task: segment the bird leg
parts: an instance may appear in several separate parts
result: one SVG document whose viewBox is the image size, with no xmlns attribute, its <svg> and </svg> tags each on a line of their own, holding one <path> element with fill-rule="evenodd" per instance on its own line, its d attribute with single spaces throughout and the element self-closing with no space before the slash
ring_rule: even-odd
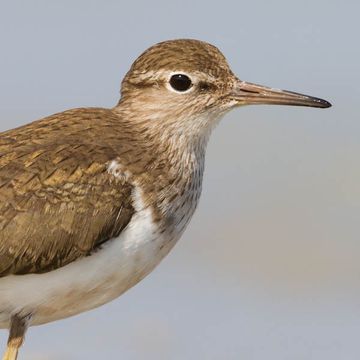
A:
<svg viewBox="0 0 360 360">
<path fill-rule="evenodd" d="M 3 360 L 17 360 L 18 351 L 23 343 L 25 334 L 29 324 L 30 316 L 20 317 L 17 315 L 13 315 L 10 322 L 10 327 L 8 340 L 7 345 L 7 349 L 4 355 Z"/>
</svg>

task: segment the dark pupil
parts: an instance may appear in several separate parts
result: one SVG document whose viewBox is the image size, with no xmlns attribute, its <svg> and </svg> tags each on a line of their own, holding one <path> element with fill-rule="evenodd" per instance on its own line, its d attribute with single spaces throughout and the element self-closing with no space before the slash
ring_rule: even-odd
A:
<svg viewBox="0 0 360 360">
<path fill-rule="evenodd" d="M 180 91 L 184 91 L 188 90 L 191 86 L 192 85 L 191 80 L 188 76 L 181 74 L 176 74 L 172 76 L 170 80 L 170 84 L 175 90 Z"/>
</svg>

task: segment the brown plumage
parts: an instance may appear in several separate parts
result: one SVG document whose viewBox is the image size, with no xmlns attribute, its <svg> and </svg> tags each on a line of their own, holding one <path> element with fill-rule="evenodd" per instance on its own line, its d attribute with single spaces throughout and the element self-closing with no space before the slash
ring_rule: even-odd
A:
<svg viewBox="0 0 360 360">
<path fill-rule="evenodd" d="M 0 294 L 0 327 L 11 327 L 7 353 L 4 359 L 15 359 L 27 326 L 55 320 L 91 309 L 115 298 L 146 276 L 170 250 L 182 233 L 194 212 L 200 196 L 206 146 L 211 130 L 226 112 L 239 105 L 263 103 L 326 107 L 331 106 L 326 101 L 308 96 L 264 87 L 239 80 L 231 71 L 223 55 L 212 45 L 196 40 L 175 40 L 158 44 L 145 51 L 134 63 L 122 82 L 121 99 L 113 109 L 90 108 L 69 110 L 0 134 Z"/>
<path fill-rule="evenodd" d="M 88 255 L 105 241 L 118 235 L 128 223 L 133 212 L 130 195 L 132 186 L 128 182 L 109 181 L 109 175 L 106 171 L 106 163 L 120 155 L 125 149 L 121 142 L 126 134 L 126 130 L 119 129 L 119 125 L 113 126 L 118 119 L 111 110 L 97 109 L 78 109 L 65 112 L 2 134 L 0 140 L 0 276 L 12 274 L 38 273 L 55 269 L 65 265 L 79 257 Z M 120 133 L 117 137 L 113 135 Z"/>
</svg>

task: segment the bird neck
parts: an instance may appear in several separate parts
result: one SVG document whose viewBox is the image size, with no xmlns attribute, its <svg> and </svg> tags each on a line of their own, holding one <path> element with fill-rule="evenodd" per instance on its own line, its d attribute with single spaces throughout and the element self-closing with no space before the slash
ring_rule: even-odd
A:
<svg viewBox="0 0 360 360">
<path fill-rule="evenodd" d="M 129 101 L 120 102 L 113 110 L 118 116 L 121 129 L 130 129 L 131 138 L 137 153 L 143 157 L 139 160 L 144 162 L 142 168 L 148 169 L 147 173 L 141 172 L 137 178 L 136 182 L 144 188 L 146 195 L 145 203 L 152 206 L 154 221 L 168 224 L 177 234 L 181 234 L 196 208 L 201 192 L 205 158 L 205 153 L 210 133 L 220 116 L 213 114 L 190 114 L 186 112 L 175 114 L 150 104 Z M 129 164 L 130 170 L 137 164 Z"/>
<path fill-rule="evenodd" d="M 190 111 L 178 111 L 168 106 L 164 106 L 160 103 L 144 101 L 139 97 L 135 98 L 122 98 L 113 110 L 117 115 L 126 120 L 130 126 L 138 132 L 140 137 L 149 143 L 154 144 L 154 148 L 158 149 L 157 153 L 163 154 L 172 165 L 182 170 L 190 170 L 199 166 L 203 167 L 205 153 L 210 134 L 223 115 L 214 111 L 200 112 L 195 113 Z"/>
</svg>

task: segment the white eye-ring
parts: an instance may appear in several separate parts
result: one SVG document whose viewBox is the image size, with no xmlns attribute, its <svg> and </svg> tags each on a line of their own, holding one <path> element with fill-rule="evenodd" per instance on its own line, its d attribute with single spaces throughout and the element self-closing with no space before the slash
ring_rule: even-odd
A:
<svg viewBox="0 0 360 360">
<path fill-rule="evenodd" d="M 169 84 L 170 89 L 176 92 L 180 93 L 184 93 L 190 90 L 193 86 L 193 84 L 191 78 L 187 75 L 183 73 L 177 72 L 179 73 L 173 73 L 170 77 L 168 82 Z"/>
</svg>

